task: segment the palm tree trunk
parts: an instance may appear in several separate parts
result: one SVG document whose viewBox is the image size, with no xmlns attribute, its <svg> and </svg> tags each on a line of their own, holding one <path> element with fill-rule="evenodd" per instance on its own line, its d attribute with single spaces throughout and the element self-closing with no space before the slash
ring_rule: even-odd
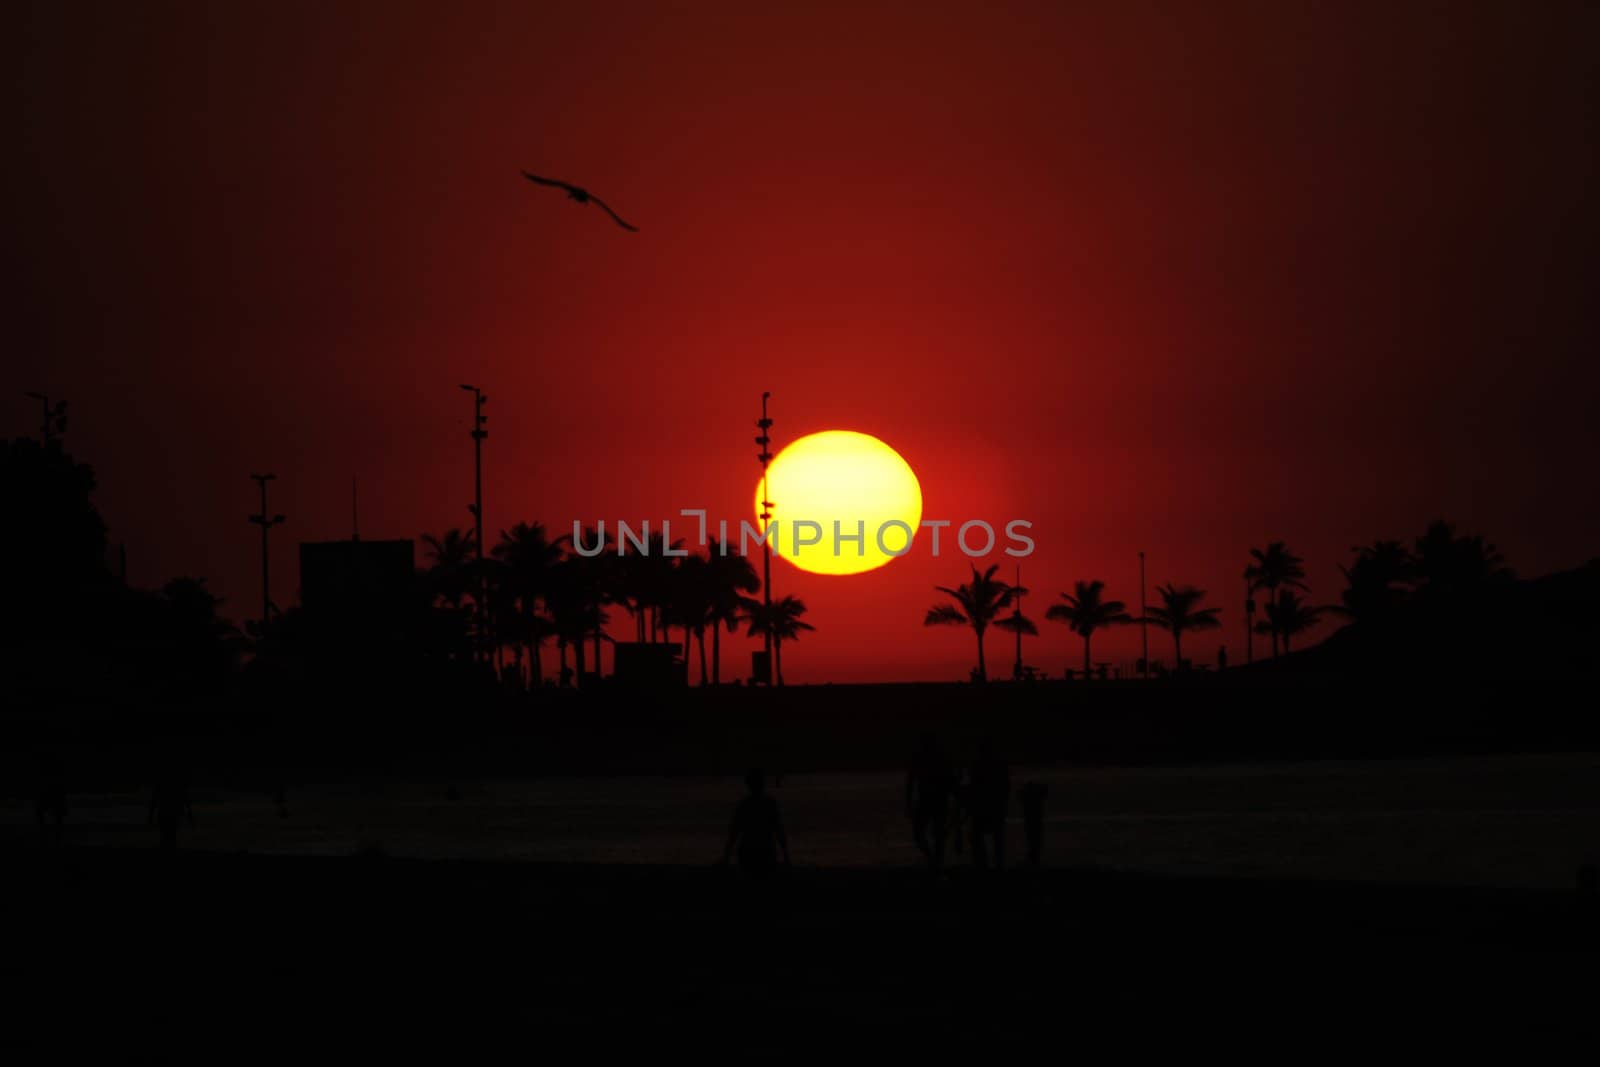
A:
<svg viewBox="0 0 1600 1067">
<path fill-rule="evenodd" d="M 773 646 L 774 664 L 777 683 L 780 686 L 784 685 L 781 663 L 781 641 L 774 633 L 772 642 Z"/>
<path fill-rule="evenodd" d="M 722 623 L 720 619 L 715 619 L 713 623 L 712 686 L 720 686 L 720 636 L 722 629 Z"/>
<path fill-rule="evenodd" d="M 1181 632 L 1174 629 L 1173 634 L 1175 649 L 1175 656 L 1174 673 L 1180 671 L 1182 667 L 1183 659 L 1181 651 Z"/>
<path fill-rule="evenodd" d="M 538 689 L 542 684 L 542 668 L 540 650 L 540 642 L 531 638 L 528 642 L 531 676 L 531 688 Z"/>
<path fill-rule="evenodd" d="M 695 635 L 699 655 L 700 677 L 700 684 L 703 688 L 707 683 L 708 674 L 704 632 L 704 626 L 696 628 Z"/>
<path fill-rule="evenodd" d="M 1091 664 L 1090 641 L 1090 634 L 1084 634 L 1084 654 L 1083 669 L 1085 681 L 1090 677 Z"/>
<path fill-rule="evenodd" d="M 585 671 L 586 660 L 585 651 L 585 643 L 581 634 L 573 643 L 574 649 L 576 674 L 575 679 L 578 684 L 582 684 Z"/>
<path fill-rule="evenodd" d="M 978 655 L 978 681 L 983 682 L 987 680 L 984 650 L 984 630 L 981 628 L 975 628 L 977 637 Z"/>
<path fill-rule="evenodd" d="M 602 672 L 602 629 L 601 625 L 597 623 L 594 633 L 593 644 L 594 642 L 594 672 L 598 678 Z"/>
</svg>

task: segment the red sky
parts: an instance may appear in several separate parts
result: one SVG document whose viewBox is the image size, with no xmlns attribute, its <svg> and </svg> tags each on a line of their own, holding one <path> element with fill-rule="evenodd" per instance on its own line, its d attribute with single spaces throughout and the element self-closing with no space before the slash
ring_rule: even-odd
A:
<svg viewBox="0 0 1600 1067">
<path fill-rule="evenodd" d="M 276 470 L 278 601 L 294 596 L 293 540 L 347 536 L 349 479 L 360 478 L 364 536 L 407 536 L 470 522 L 469 380 L 491 394 L 485 492 L 489 525 L 669 516 L 690 505 L 741 520 L 756 476 L 751 420 L 771 389 L 779 443 L 820 428 L 855 428 L 891 442 L 920 474 L 929 518 L 1031 519 L 1039 544 L 1023 583 L 1051 596 L 1079 577 L 1106 578 L 1112 595 L 1137 601 L 1137 550 L 1148 552 L 1150 584 L 1176 579 L 1211 589 L 1228 628 L 1191 643 L 1194 656 L 1243 655 L 1241 572 L 1250 546 L 1281 537 L 1308 559 L 1316 600 L 1335 601 L 1350 546 L 1448 517 L 1488 535 L 1529 575 L 1580 563 L 1600 550 L 1596 490 L 1597 92 L 1600 16 L 1591 5 L 338 4 L 37 5 L 13 10 L 7 40 L 12 348 L 0 432 L 34 432 L 26 388 L 70 398 L 70 448 L 98 469 L 101 505 L 139 583 L 205 573 L 239 616 L 255 612 L 254 470 Z M 805 598 L 818 629 L 784 655 L 789 681 L 965 677 L 971 636 L 921 627 L 935 584 L 961 581 L 966 562 L 918 552 L 868 576 L 824 579 L 778 564 L 777 589 Z M 518 178 L 522 167 L 588 184 L 642 230 L 637 236 Z M 1054 672 L 1078 659 L 1076 639 L 1050 623 L 1027 657 Z M 1108 660 L 1137 654 L 1132 630 L 1103 641 Z M 1010 663 L 1004 635 L 994 636 L 991 662 Z"/>
</svg>

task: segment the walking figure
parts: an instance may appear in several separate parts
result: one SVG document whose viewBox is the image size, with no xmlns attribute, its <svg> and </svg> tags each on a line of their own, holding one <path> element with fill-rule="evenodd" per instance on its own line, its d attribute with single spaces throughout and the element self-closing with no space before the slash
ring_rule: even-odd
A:
<svg viewBox="0 0 1600 1067">
<path fill-rule="evenodd" d="M 992 845 L 995 869 L 1004 869 L 1004 834 L 1011 787 L 1010 771 L 1006 763 L 994 755 L 987 741 L 980 746 L 979 755 L 972 768 L 968 805 L 971 818 L 971 840 L 974 865 L 981 869 L 989 866 L 988 845 Z"/>
<path fill-rule="evenodd" d="M 905 793 L 906 814 L 912 821 L 914 842 L 927 860 L 931 871 L 936 874 L 942 869 L 951 805 L 955 792 L 955 773 L 933 734 L 925 733 L 908 772 Z"/>
<path fill-rule="evenodd" d="M 780 851 L 784 867 L 792 866 L 789 847 L 776 800 L 766 794 L 766 776 L 764 770 L 756 769 L 746 775 L 747 795 L 740 801 L 731 823 L 722 862 L 727 864 L 736 853 L 741 870 L 758 877 L 770 876 L 777 868 Z"/>
</svg>

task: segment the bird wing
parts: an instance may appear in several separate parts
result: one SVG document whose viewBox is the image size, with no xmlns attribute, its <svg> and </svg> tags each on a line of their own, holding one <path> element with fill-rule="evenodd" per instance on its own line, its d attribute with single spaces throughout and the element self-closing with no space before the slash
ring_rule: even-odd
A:
<svg viewBox="0 0 1600 1067">
<path fill-rule="evenodd" d="M 620 217 L 602 200 L 591 193 L 589 199 L 600 206 L 619 226 L 630 232 L 639 232 L 637 227 L 629 224 Z"/>
<path fill-rule="evenodd" d="M 526 171 L 521 171 L 522 175 L 528 180 L 536 184 L 560 188 L 572 192 L 576 191 L 576 187 L 566 182 L 542 177 L 533 174 Z"/>
</svg>

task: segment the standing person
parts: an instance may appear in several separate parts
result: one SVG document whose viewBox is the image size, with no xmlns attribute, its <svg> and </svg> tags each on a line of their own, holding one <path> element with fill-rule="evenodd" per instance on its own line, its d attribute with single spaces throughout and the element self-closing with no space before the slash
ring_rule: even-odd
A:
<svg viewBox="0 0 1600 1067">
<path fill-rule="evenodd" d="M 1042 851 L 1043 819 L 1048 788 L 1045 784 L 1036 782 L 1027 782 L 1019 789 L 1018 794 L 1022 805 L 1029 866 L 1036 869 L 1041 865 Z"/>
<path fill-rule="evenodd" d="M 776 800 L 766 794 L 766 776 L 764 770 L 756 769 L 749 772 L 745 779 L 748 791 L 737 807 L 731 824 L 722 860 L 725 865 L 737 853 L 740 869 L 759 878 L 769 876 L 776 870 L 780 851 L 784 867 L 792 866 L 787 838 Z"/>
<path fill-rule="evenodd" d="M 924 733 L 907 775 L 905 794 L 906 813 L 912 822 L 914 841 L 927 860 L 931 871 L 936 874 L 942 869 L 951 804 L 955 791 L 955 773 L 933 734 Z"/>
<path fill-rule="evenodd" d="M 1010 768 L 1003 760 L 994 755 L 990 743 L 986 741 L 980 745 L 978 758 L 973 765 L 969 790 L 972 848 L 974 865 L 981 869 L 988 867 L 987 841 L 992 841 L 995 868 L 1004 869 L 1004 832 L 1011 788 Z"/>
<path fill-rule="evenodd" d="M 187 776 L 175 760 L 164 765 L 158 774 L 152 792 L 147 821 L 159 821 L 162 849 L 168 851 L 176 849 L 179 820 L 186 816 L 191 826 L 195 823 L 189 793 Z"/>
</svg>

